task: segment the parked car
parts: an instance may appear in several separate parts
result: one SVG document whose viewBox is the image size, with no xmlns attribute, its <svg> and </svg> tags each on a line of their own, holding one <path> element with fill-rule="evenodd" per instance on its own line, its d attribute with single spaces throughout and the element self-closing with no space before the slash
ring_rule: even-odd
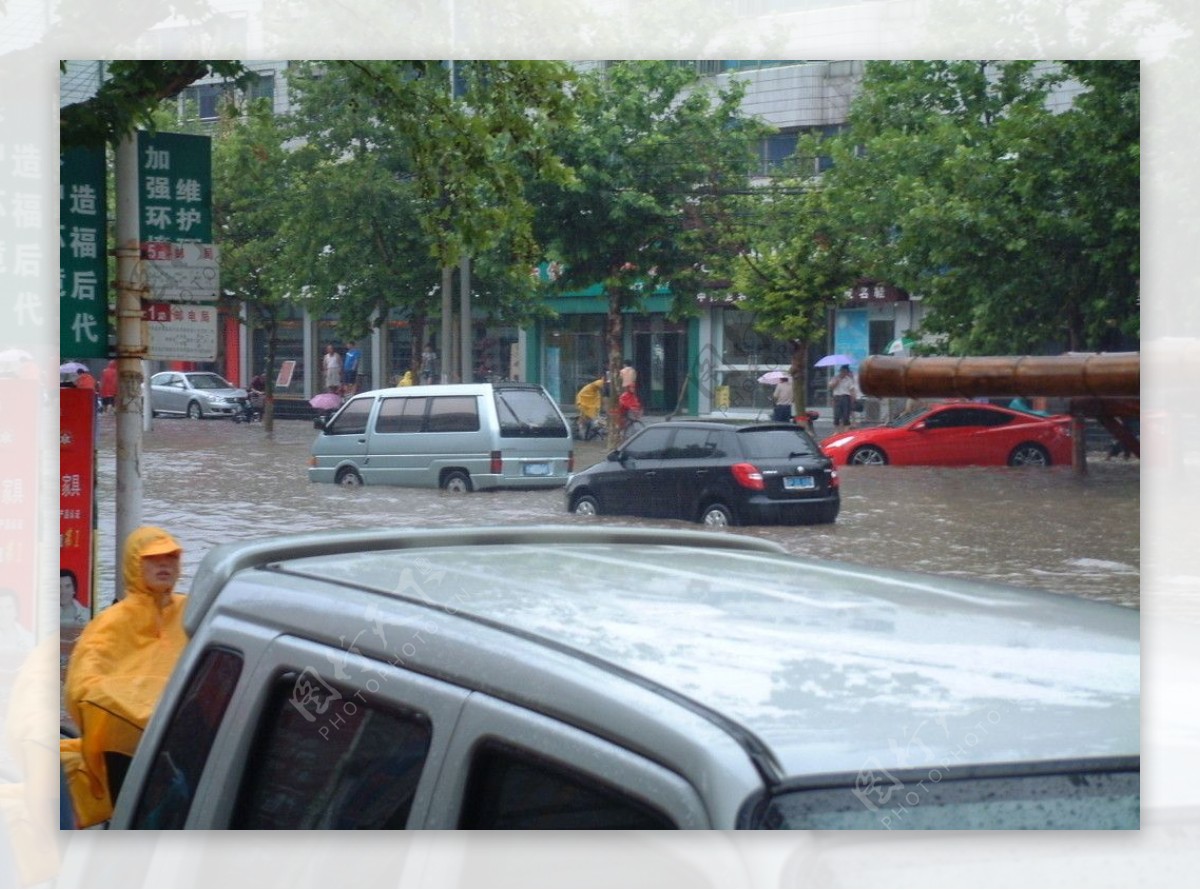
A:
<svg viewBox="0 0 1200 890">
<path fill-rule="evenodd" d="M 562 487 L 573 467 L 573 438 L 561 410 L 540 385 L 489 383 L 399 387 L 372 391 L 350 398 L 330 419 L 318 415 L 313 424 L 321 431 L 312 443 L 308 480 L 354 486 L 366 484 L 440 488 L 457 494 L 481 489 Z"/>
<path fill-rule="evenodd" d="M 1069 415 L 1045 416 L 982 403 L 957 401 L 937 405 L 902 414 L 885 425 L 852 430 L 832 435 L 821 442 L 821 449 L 838 464 L 964 466 L 968 465 L 1025 466 L 1069 465 L 1072 460 L 1072 439 Z"/>
<path fill-rule="evenodd" d="M 117 797 L 112 828 L 429 828 L 671 828 L 1078 829 L 1139 827 L 1139 618 L 1137 610 L 1035 591 L 792 557 L 770 540 L 699 531 L 596 527 L 347 530 L 220 545 L 207 554 L 196 574 L 184 619 L 189 641 L 152 716 Z"/>
<path fill-rule="evenodd" d="M 839 479 L 831 460 L 823 454 L 813 438 L 800 426 L 783 423 L 735 426 L 718 422 L 672 421 L 651 424 L 599 463 L 571 477 L 565 489 L 567 510 L 580 515 L 616 514 L 689 520 L 716 527 L 769 523 L 834 522 L 840 509 Z"/>
<path fill-rule="evenodd" d="M 210 372 L 188 372 L 167 371 L 152 375 L 150 381 L 150 400 L 152 415 L 178 415 L 196 419 L 212 416 L 227 416 L 240 415 L 244 410 L 247 397 L 247 391 L 234 385 L 218 374 Z"/>
</svg>

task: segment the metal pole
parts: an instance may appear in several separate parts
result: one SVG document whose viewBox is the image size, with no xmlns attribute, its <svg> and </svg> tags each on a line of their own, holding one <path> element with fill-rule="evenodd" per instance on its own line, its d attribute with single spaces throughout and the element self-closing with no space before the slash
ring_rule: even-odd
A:
<svg viewBox="0 0 1200 890">
<path fill-rule="evenodd" d="M 472 325 L 470 299 L 470 258 L 464 254 L 460 261 L 460 342 L 461 382 L 472 382 L 474 378 L 472 366 L 473 350 L 472 339 Z"/>
<path fill-rule="evenodd" d="M 123 139 L 117 146 L 115 168 L 116 205 L 117 310 L 117 361 L 119 386 L 116 407 L 115 579 L 114 600 L 122 600 L 126 586 L 123 574 L 123 546 L 130 533 L 141 524 L 143 487 L 140 474 L 143 439 L 143 363 L 147 350 L 143 334 L 142 299 L 145 288 L 140 279 L 140 262 L 137 137 L 135 133 Z"/>
</svg>

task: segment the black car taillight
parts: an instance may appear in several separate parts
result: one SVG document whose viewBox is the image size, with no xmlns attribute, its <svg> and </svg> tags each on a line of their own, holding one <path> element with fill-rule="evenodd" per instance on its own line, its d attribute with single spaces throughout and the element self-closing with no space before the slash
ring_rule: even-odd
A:
<svg viewBox="0 0 1200 890">
<path fill-rule="evenodd" d="M 731 470 L 735 480 L 738 484 L 747 489 L 760 491 L 765 489 L 765 483 L 762 473 L 754 464 L 743 462 L 732 465 Z"/>
</svg>

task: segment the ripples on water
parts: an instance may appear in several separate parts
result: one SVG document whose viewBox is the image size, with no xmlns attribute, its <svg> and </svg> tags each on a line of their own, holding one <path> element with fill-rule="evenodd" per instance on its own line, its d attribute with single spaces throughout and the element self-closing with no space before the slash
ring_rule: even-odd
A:
<svg viewBox="0 0 1200 890">
<path fill-rule="evenodd" d="M 735 532 L 772 539 L 799 555 L 1008 583 L 1138 606 L 1139 599 L 1139 462 L 1105 461 L 1100 456 L 1082 478 L 1067 469 L 849 467 L 842 471 L 843 507 L 838 522 L 831 526 L 740 528 Z M 561 490 L 498 492 L 453 496 L 431 490 L 388 488 L 349 489 L 308 483 L 306 473 L 312 426 L 295 420 L 277 423 L 274 439 L 267 439 L 260 424 L 159 419 L 145 437 L 143 451 L 143 522 L 164 526 L 185 546 L 183 590 L 209 547 L 228 541 L 306 531 L 345 528 L 553 524 L 585 521 L 566 514 Z M 99 445 L 98 498 L 101 538 L 99 600 L 104 604 L 112 599 L 115 477 L 114 432 L 111 418 L 103 418 Z M 627 525 L 694 527 L 689 524 L 603 516 L 598 522 Z"/>
</svg>

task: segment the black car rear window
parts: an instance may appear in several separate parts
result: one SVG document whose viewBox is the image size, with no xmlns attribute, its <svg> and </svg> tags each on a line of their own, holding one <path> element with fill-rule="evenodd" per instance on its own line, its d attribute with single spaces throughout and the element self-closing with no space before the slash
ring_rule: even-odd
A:
<svg viewBox="0 0 1200 890">
<path fill-rule="evenodd" d="M 819 454 L 818 446 L 801 428 L 747 429 L 738 432 L 738 441 L 745 457 L 749 459 L 787 459 L 791 457 L 812 456 Z"/>
</svg>

